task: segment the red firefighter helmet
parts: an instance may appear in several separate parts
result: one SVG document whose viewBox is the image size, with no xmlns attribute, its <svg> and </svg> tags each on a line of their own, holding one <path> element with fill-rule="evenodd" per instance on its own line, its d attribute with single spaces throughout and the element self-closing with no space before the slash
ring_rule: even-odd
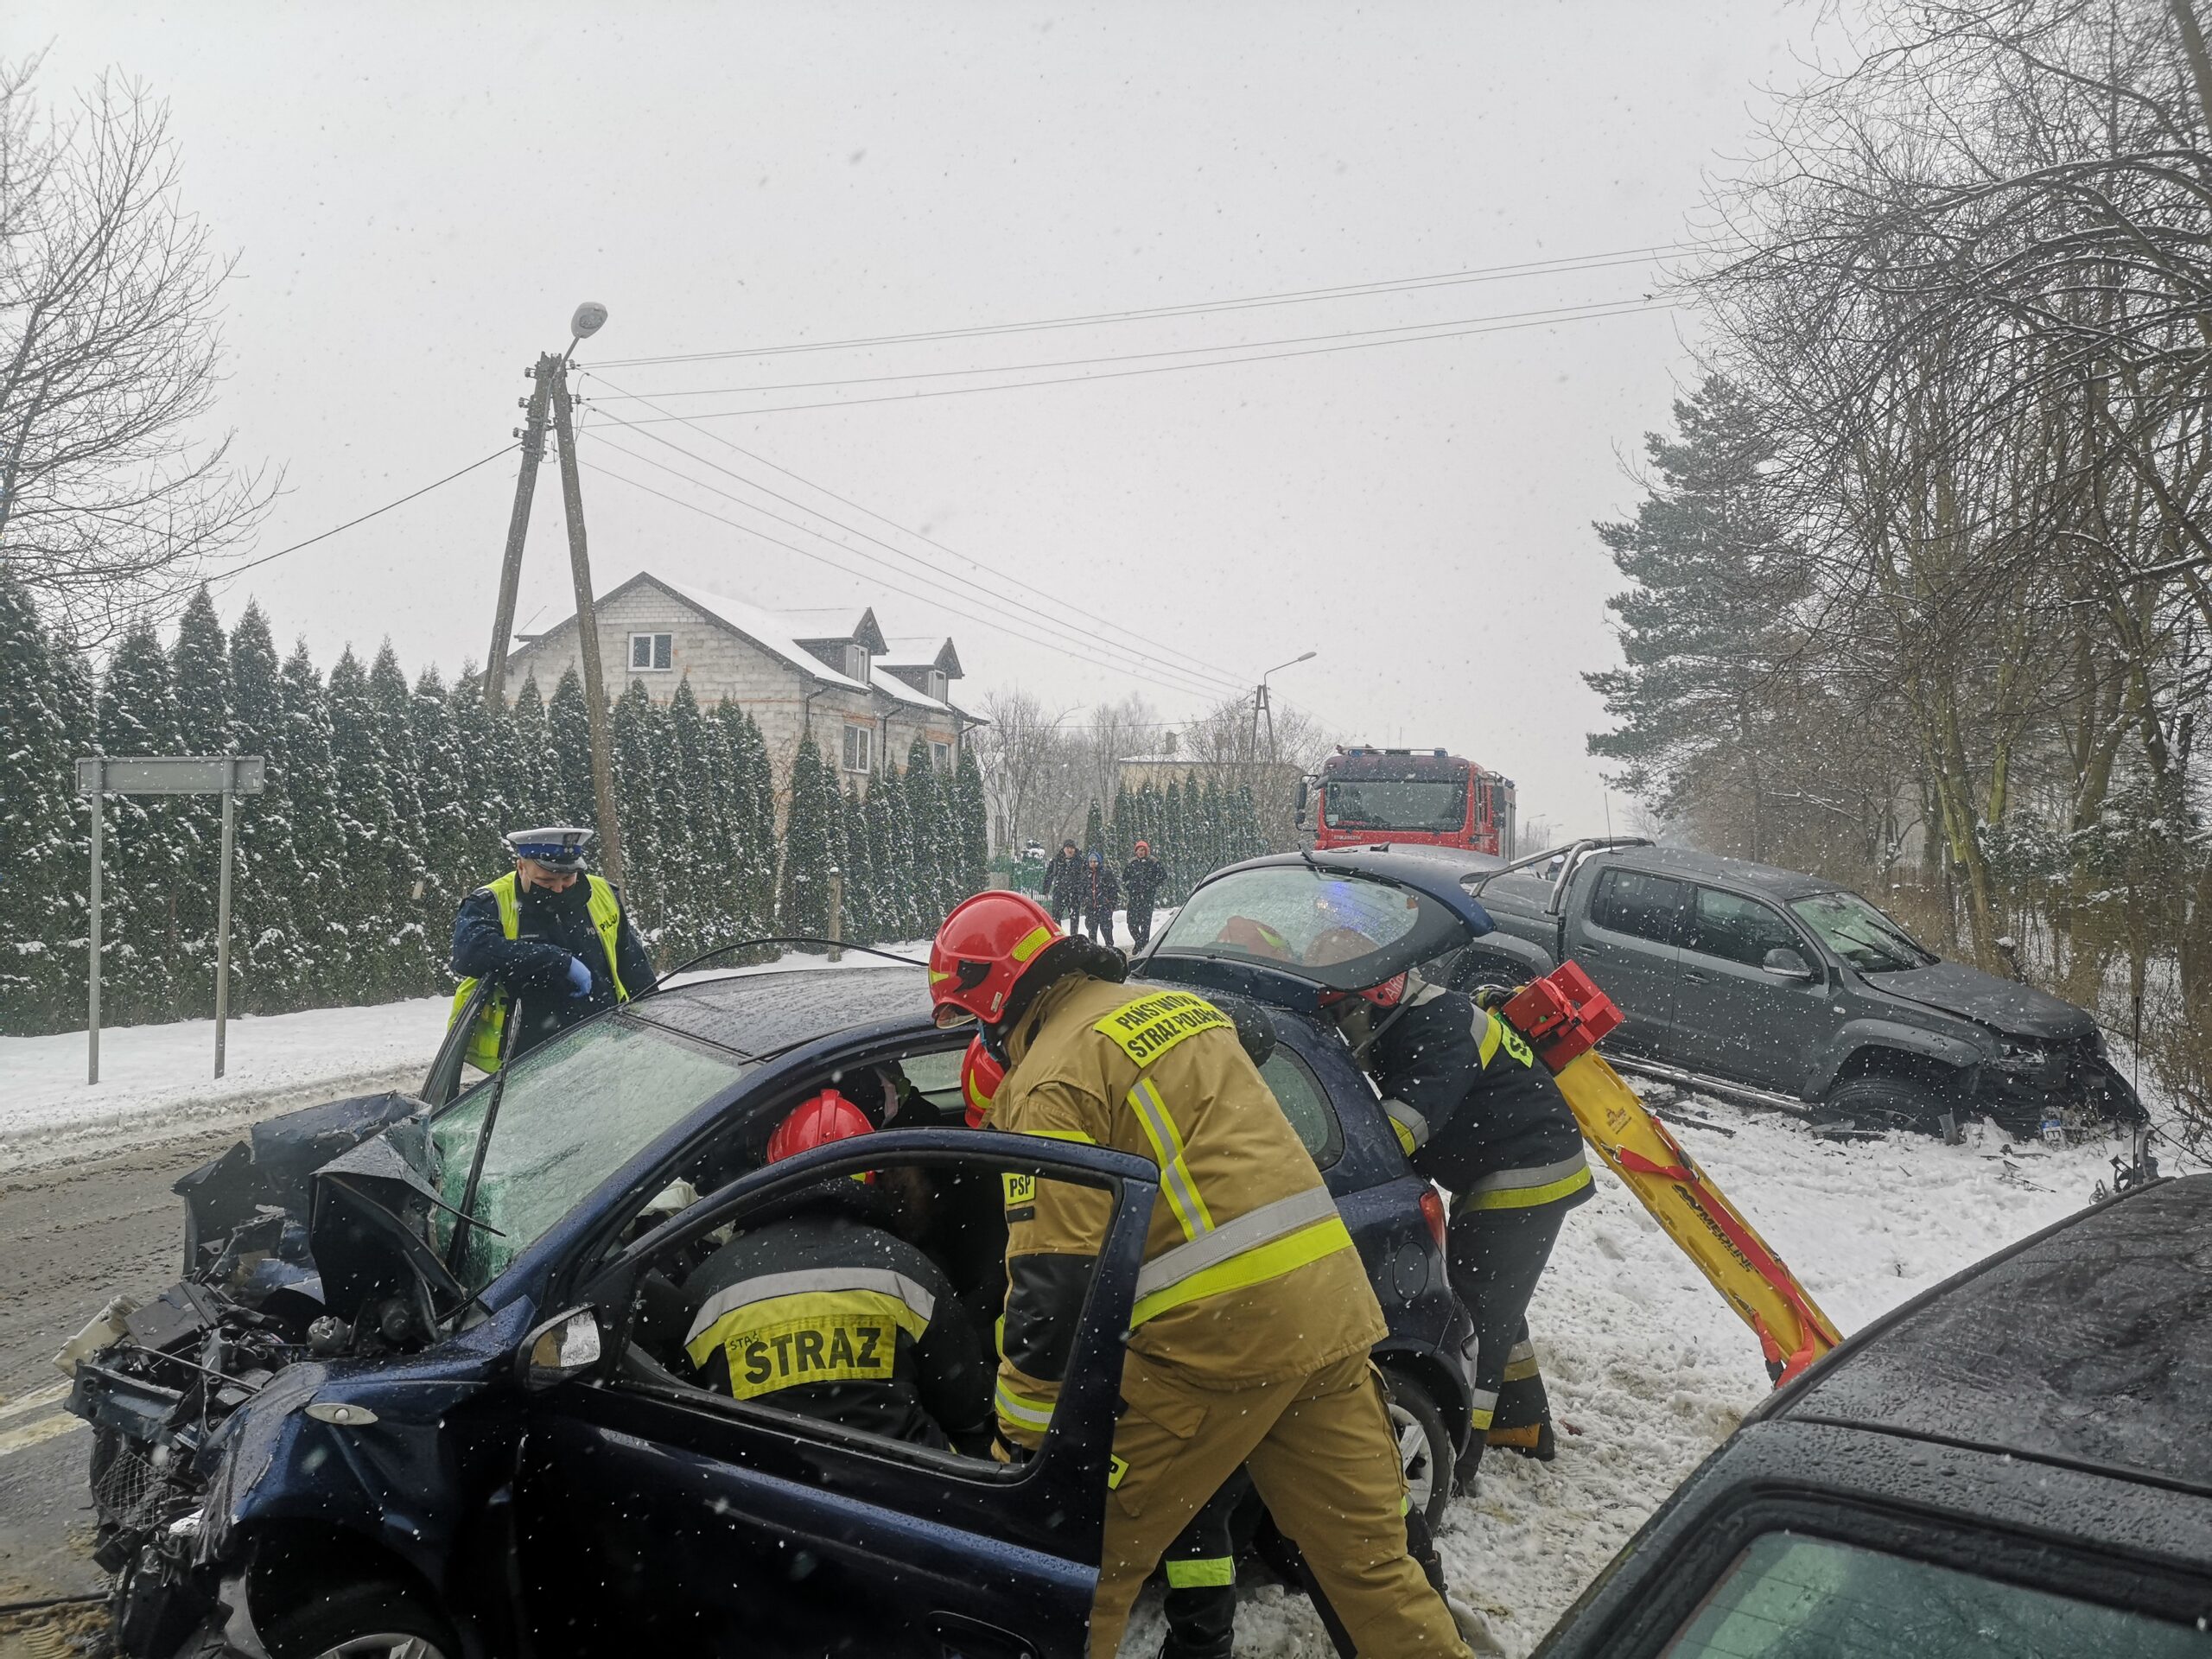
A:
<svg viewBox="0 0 2212 1659">
<path fill-rule="evenodd" d="M 1006 890 L 988 890 L 965 899 L 949 914 L 933 940 L 929 963 L 929 983 L 937 1025 L 948 1027 L 973 1019 L 993 1024 L 1001 1019 L 1016 982 L 1047 946 L 1065 937 L 1047 912 L 1029 896 Z"/>
<path fill-rule="evenodd" d="M 771 1165 L 840 1140 L 873 1132 L 874 1125 L 859 1107 L 834 1089 L 827 1089 L 793 1109 L 776 1128 L 766 1147 L 766 1161 Z M 866 1180 L 873 1178 L 864 1173 L 860 1179 Z"/>
<path fill-rule="evenodd" d="M 1005 1076 L 1004 1067 L 987 1050 L 980 1035 L 972 1039 L 962 1060 L 961 1089 L 968 1127 L 982 1128 Z"/>
<path fill-rule="evenodd" d="M 1227 918 L 1216 934 L 1216 943 L 1227 945 L 1248 955 L 1287 963 L 1295 962 L 1296 956 L 1287 938 L 1271 925 L 1251 917 L 1238 915 Z"/>
</svg>

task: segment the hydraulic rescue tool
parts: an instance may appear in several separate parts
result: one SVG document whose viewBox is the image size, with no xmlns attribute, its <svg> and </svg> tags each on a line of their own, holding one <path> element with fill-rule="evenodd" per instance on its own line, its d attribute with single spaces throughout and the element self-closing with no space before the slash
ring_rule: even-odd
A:
<svg viewBox="0 0 2212 1659">
<path fill-rule="evenodd" d="M 1770 1374 L 1778 1385 L 1795 1377 L 1842 1338 L 1777 1256 L 1594 1047 L 1623 1018 L 1620 1011 L 1572 962 L 1518 989 L 1498 1011 L 1523 1036 L 1554 1077 L 1587 1141 L 1690 1257 L 1759 1339 Z"/>
</svg>

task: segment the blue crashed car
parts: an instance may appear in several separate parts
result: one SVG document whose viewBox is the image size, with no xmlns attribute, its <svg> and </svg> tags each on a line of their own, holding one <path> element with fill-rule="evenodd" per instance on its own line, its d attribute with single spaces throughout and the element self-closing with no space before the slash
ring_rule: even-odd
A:
<svg viewBox="0 0 2212 1659">
<path fill-rule="evenodd" d="M 1081 1656 L 1095 1579 L 1121 1354 L 1158 1170 L 1122 1153 L 965 1128 L 957 1077 L 966 1034 L 936 1029 L 918 972 L 893 968 L 696 976 L 575 1027 L 465 1091 L 453 1044 L 421 1092 L 338 1103 L 276 1121 L 178 1186 L 188 1200 L 187 1278 L 147 1305 L 111 1310 L 78 1369 L 69 1407 L 96 1426 L 92 1477 L 121 1649 L 139 1656 L 646 1652 Z M 1019 1467 L 886 1439 L 704 1389 L 689 1375 L 669 1298 L 728 1232 L 824 1176 L 902 1166 L 929 1171 L 939 1199 L 933 1255 L 961 1296 L 988 1311 L 1002 1294 L 1002 1176 L 1029 1173 L 1104 1188 L 1116 1206 L 1055 1417 L 1039 1456 Z M 1391 1329 L 1380 1346 L 1416 1497 L 1440 1514 L 1469 1423 L 1469 1328 L 1446 1282 L 1442 1205 L 1406 1165 L 1372 1090 L 1313 1008 L 1314 987 L 1171 925 L 1138 972 L 1260 1001 L 1276 1044 L 1262 1071 L 1348 1219 Z M 763 1167 L 766 1135 L 791 1105 L 833 1084 L 854 1093 L 873 1075 L 900 1095 L 897 1127 Z M 1382 868 L 1328 874 L 1366 882 L 1412 922 L 1407 951 L 1465 934 L 1471 901 Z"/>
</svg>

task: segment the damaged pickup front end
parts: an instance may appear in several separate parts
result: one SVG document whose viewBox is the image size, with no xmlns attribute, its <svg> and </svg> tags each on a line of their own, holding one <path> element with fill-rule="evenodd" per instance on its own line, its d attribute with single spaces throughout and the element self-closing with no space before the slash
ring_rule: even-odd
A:
<svg viewBox="0 0 2212 1659">
<path fill-rule="evenodd" d="M 67 1408 L 93 1425 L 91 1480 L 99 1520 L 94 1558 L 115 1576 L 111 1605 L 117 1648 L 145 1659 L 177 1654 L 268 1656 L 267 1631 L 340 1561 L 352 1580 L 379 1573 L 438 1586 L 470 1546 L 453 1530 L 482 1507 L 454 1500 L 494 1463 L 498 1433 L 454 1433 L 453 1414 L 484 1391 L 518 1340 L 522 1308 L 487 1319 L 447 1271 L 431 1243 L 437 1197 L 422 1100 L 386 1094 L 334 1102 L 257 1126 L 248 1140 L 176 1183 L 187 1211 L 185 1277 L 144 1305 L 113 1301 L 58 1357 L 74 1380 Z M 406 1360 L 443 1335 L 434 1367 Z"/>
</svg>

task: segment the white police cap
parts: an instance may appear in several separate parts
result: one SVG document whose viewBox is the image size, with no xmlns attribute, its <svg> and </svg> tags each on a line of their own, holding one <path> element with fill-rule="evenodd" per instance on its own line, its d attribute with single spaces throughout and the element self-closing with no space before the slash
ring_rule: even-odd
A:
<svg viewBox="0 0 2212 1659">
<path fill-rule="evenodd" d="M 553 826 L 511 831 L 504 838 L 516 859 L 527 859 L 555 869 L 582 870 L 585 864 L 585 846 L 594 836 L 593 830 L 569 826 Z"/>
</svg>

